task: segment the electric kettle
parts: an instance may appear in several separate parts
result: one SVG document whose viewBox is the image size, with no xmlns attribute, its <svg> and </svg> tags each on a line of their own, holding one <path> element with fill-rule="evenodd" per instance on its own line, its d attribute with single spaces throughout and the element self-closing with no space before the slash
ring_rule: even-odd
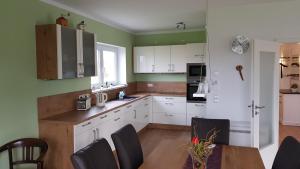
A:
<svg viewBox="0 0 300 169">
<path fill-rule="evenodd" d="M 105 106 L 105 103 L 108 99 L 108 95 L 105 93 L 103 93 L 99 92 L 95 94 L 96 96 L 96 106 L 102 107 Z"/>
</svg>

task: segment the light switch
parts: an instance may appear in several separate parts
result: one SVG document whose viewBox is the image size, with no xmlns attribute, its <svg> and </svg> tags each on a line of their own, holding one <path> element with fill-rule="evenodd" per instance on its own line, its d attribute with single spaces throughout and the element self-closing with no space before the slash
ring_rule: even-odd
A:
<svg viewBox="0 0 300 169">
<path fill-rule="evenodd" d="M 216 95 L 213 97 L 213 102 L 215 103 L 219 103 L 220 101 L 219 97 L 220 96 Z"/>
</svg>

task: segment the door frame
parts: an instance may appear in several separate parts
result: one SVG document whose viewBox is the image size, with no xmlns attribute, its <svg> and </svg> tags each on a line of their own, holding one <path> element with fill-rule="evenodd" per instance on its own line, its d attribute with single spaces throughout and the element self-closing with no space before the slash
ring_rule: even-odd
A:
<svg viewBox="0 0 300 169">
<path fill-rule="evenodd" d="M 252 106 L 251 127 L 251 146 L 258 148 L 260 152 L 262 158 L 267 169 L 271 167 L 277 151 L 279 142 L 279 77 L 278 75 L 279 71 L 279 67 L 277 63 L 279 63 L 280 53 L 280 44 L 281 43 L 254 39 L 252 44 L 253 44 L 252 62 L 251 67 L 251 97 L 252 103 L 251 108 Z M 260 67 L 259 56 L 261 51 L 270 52 L 276 52 L 275 65 L 274 66 L 274 74 L 275 74 L 273 83 L 274 87 L 273 100 L 273 109 L 274 113 L 272 122 L 274 131 L 273 136 L 273 144 L 259 149 L 259 117 L 259 112 L 256 116 L 256 111 L 255 106 L 261 106 L 256 103 L 259 99 L 259 92 L 260 88 L 257 86 L 258 82 L 254 79 L 260 76 Z"/>
</svg>

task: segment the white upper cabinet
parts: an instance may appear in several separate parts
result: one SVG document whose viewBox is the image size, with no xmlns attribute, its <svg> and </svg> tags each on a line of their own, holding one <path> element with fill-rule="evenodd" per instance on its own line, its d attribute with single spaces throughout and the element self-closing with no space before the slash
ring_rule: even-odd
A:
<svg viewBox="0 0 300 169">
<path fill-rule="evenodd" d="M 187 61 L 186 60 L 187 56 L 187 52 L 186 45 L 175 45 L 171 46 L 171 63 L 170 67 L 171 72 L 178 73 L 182 73 L 186 72 L 186 65 Z"/>
<path fill-rule="evenodd" d="M 154 68 L 156 73 L 162 73 L 171 72 L 170 55 L 170 46 L 156 46 L 154 47 L 155 55 L 155 64 Z"/>
<path fill-rule="evenodd" d="M 149 73 L 154 72 L 154 47 L 150 46 L 148 47 L 135 47 L 134 50 L 134 72 L 137 73 Z"/>
<path fill-rule="evenodd" d="M 186 45 L 187 53 L 187 63 L 204 63 L 206 62 L 205 57 L 206 59 L 206 43 L 190 43 L 192 44 L 188 44 Z"/>
<path fill-rule="evenodd" d="M 193 43 L 191 44 L 182 45 L 160 46 L 134 47 L 134 73 L 186 73 L 186 63 L 206 63 L 206 43 Z"/>
</svg>

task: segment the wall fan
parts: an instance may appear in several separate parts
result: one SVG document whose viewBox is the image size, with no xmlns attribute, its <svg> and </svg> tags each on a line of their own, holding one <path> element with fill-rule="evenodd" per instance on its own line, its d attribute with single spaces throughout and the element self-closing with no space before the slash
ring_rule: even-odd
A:
<svg viewBox="0 0 300 169">
<path fill-rule="evenodd" d="M 245 53 L 246 53 L 249 48 L 250 45 L 249 38 L 245 36 L 239 35 L 237 35 L 234 39 L 232 43 L 232 50 L 233 52 L 238 54 L 241 55 Z"/>
</svg>

